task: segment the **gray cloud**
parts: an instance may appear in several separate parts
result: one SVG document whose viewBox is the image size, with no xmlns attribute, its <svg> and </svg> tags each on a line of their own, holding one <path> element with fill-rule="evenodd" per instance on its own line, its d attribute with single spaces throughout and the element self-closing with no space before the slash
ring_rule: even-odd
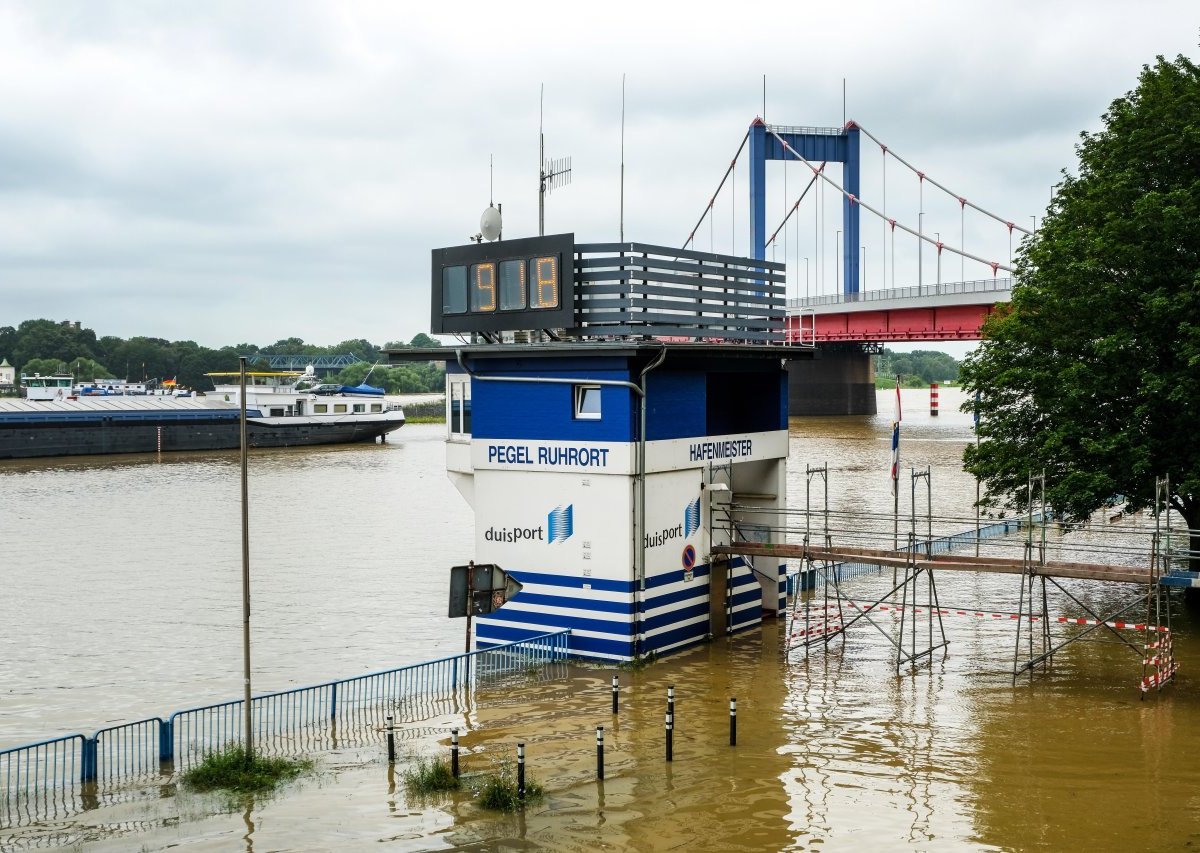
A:
<svg viewBox="0 0 1200 853">
<path fill-rule="evenodd" d="M 1094 129 L 1110 100 L 1135 86 L 1138 69 L 1158 54 L 1195 53 L 1196 23 L 1191 4 L 1164 1 L 1131 25 L 1126 6 L 1114 3 L 912 4 L 867 3 L 820 10 L 752 2 L 710 13 L 694 5 L 613 3 L 598 11 L 553 4 L 246 3 L 78 2 L 0 3 L 0 285 L 6 325 L 35 317 L 78 319 L 104 336 L 144 334 L 216 345 L 298 336 L 319 344 L 362 336 L 380 343 L 428 330 L 428 249 L 465 241 L 488 199 L 488 157 L 495 155 L 495 198 L 504 204 L 507 237 L 535 233 L 538 91 L 544 82 L 547 154 L 574 157 L 574 183 L 549 198 L 548 231 L 573 231 L 583 240 L 615 238 L 618 229 L 620 76 L 627 73 L 626 235 L 646 242 L 681 243 L 701 213 L 751 119 L 762 110 L 762 74 L 767 75 L 767 118 L 788 125 L 838 125 L 842 119 L 842 78 L 847 80 L 847 112 L 900 154 L 974 200 L 1022 223 L 1041 213 L 1061 169 L 1071 167 L 1079 130 Z M 927 228 L 1007 260 L 1007 235 L 979 220 L 960 224 L 954 203 L 927 197 Z M 711 230 L 716 249 L 746 251 L 745 176 L 739 172 L 736 214 L 726 192 Z M 915 183 L 893 164 L 888 171 L 889 212 L 906 221 L 916 220 Z M 883 226 L 864 218 L 869 278 L 882 279 Z M 789 262 L 816 256 L 811 211 L 789 238 Z M 864 147 L 864 198 L 881 188 L 877 148 Z M 770 169 L 769 211 L 785 208 L 782 168 Z M 827 198 L 826 245 L 831 252 L 838 223 L 836 199 Z M 789 192 L 803 179 L 791 165 Z"/>
</svg>

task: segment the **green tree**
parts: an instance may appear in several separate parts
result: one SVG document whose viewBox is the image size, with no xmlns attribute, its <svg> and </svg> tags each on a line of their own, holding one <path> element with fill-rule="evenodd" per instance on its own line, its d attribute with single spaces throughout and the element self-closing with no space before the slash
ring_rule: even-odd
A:
<svg viewBox="0 0 1200 853">
<path fill-rule="evenodd" d="M 43 376 L 64 375 L 70 372 L 67 363 L 61 359 L 47 358 L 35 358 L 26 361 L 19 371 L 22 374 L 32 375 L 39 374 Z"/>
<path fill-rule="evenodd" d="M 962 367 L 966 390 L 978 392 L 979 446 L 966 449 L 964 466 L 986 484 L 985 504 L 1020 506 L 1028 473 L 1045 469 L 1049 504 L 1071 518 L 1081 519 L 1119 495 L 1134 509 L 1153 505 L 1156 475 L 1171 476 L 1171 504 L 1194 530 L 1200 529 L 1200 442 L 1196 438 L 1200 405 L 1200 68 L 1183 56 L 1144 67 L 1136 89 L 1111 103 L 1101 131 L 1081 134 L 1078 176 L 1066 173 L 1036 236 L 1023 242 L 1016 264 L 1017 283 L 1009 310 L 997 313 L 984 327 L 985 340 Z M 1192 534 L 1191 551 L 1200 552 L 1200 535 Z"/>
</svg>

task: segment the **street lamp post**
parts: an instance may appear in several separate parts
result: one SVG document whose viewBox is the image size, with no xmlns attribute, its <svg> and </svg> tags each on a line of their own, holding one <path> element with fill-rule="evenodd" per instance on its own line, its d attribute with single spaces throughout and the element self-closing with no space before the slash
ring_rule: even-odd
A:
<svg viewBox="0 0 1200 853">
<path fill-rule="evenodd" d="M 940 232 L 935 232 L 935 236 L 937 253 L 936 266 L 937 272 L 937 276 L 935 289 L 935 293 L 940 294 L 941 274 L 941 260 L 942 250 L 940 238 Z"/>
<path fill-rule="evenodd" d="M 840 282 L 841 278 L 840 268 L 841 250 L 841 243 L 842 231 L 837 229 L 835 237 L 835 271 L 834 294 L 841 292 L 841 286 Z"/>
<path fill-rule="evenodd" d="M 923 221 L 924 213 L 923 211 L 918 214 L 918 293 L 920 293 L 920 288 L 923 287 L 923 245 L 924 241 L 923 232 Z"/>
<path fill-rule="evenodd" d="M 250 654 L 250 611 L 249 556 L 248 491 L 248 451 L 246 395 L 247 369 L 247 357 L 241 356 L 240 361 L 240 388 L 239 398 L 240 422 L 241 507 L 243 627 L 244 701 L 244 733 L 245 755 L 247 765 L 251 762 L 253 753 Z"/>
</svg>

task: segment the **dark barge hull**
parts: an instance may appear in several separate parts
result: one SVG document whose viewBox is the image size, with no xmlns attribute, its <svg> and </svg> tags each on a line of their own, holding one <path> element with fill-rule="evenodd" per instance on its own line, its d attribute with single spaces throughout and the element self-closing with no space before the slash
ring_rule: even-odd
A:
<svg viewBox="0 0 1200 853">
<path fill-rule="evenodd" d="M 179 411 L 105 411 L 0 413 L 0 459 L 157 452 L 226 450 L 240 448 L 240 413 L 236 410 L 208 410 L 199 408 Z M 336 444 L 373 441 L 403 425 L 404 419 L 398 412 L 323 418 L 309 417 L 259 417 L 255 410 L 247 419 L 247 440 L 252 448 L 268 448 Z"/>
</svg>

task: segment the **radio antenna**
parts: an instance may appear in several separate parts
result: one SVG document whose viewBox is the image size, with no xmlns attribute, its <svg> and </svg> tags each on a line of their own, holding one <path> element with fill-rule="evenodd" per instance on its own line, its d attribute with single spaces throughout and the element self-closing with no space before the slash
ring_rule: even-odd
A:
<svg viewBox="0 0 1200 853">
<path fill-rule="evenodd" d="M 570 183 L 571 171 L 571 157 L 546 160 L 544 150 L 543 118 L 544 86 L 542 83 L 539 98 L 539 236 L 544 236 L 544 206 L 546 194 L 559 186 L 564 186 Z"/>
<path fill-rule="evenodd" d="M 489 206 L 494 206 L 494 154 L 489 154 Z"/>
<path fill-rule="evenodd" d="M 624 180 L 625 174 L 624 151 L 625 111 L 625 84 L 626 76 L 623 72 L 622 78 L 621 105 L 620 148 L 620 184 L 619 207 L 619 242 L 624 243 L 623 219 L 624 211 Z"/>
</svg>

